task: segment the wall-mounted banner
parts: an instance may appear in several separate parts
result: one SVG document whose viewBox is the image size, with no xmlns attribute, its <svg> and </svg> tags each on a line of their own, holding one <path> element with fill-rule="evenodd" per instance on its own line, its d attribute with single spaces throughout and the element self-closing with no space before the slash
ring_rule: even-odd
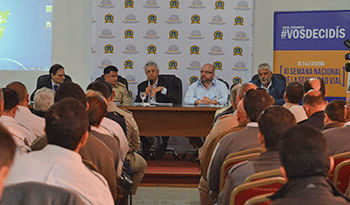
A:
<svg viewBox="0 0 350 205">
<path fill-rule="evenodd" d="M 274 72 L 282 74 L 286 77 L 287 83 L 297 81 L 302 83 L 307 79 L 313 77 L 319 77 L 325 80 L 327 91 L 327 100 L 340 99 L 345 100 L 348 78 L 344 68 L 346 61 L 344 55 L 349 52 L 343 42 L 350 37 L 350 11 L 308 11 L 306 12 L 275 12 L 274 17 Z"/>
</svg>

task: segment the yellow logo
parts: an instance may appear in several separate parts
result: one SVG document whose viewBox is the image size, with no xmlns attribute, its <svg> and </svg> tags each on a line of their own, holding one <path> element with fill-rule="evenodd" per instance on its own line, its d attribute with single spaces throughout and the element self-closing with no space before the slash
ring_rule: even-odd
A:
<svg viewBox="0 0 350 205">
<path fill-rule="evenodd" d="M 177 0 L 171 0 L 170 3 L 170 9 L 175 8 L 179 9 L 179 1 Z"/>
<path fill-rule="evenodd" d="M 178 31 L 177 31 L 174 29 L 170 31 L 169 34 L 169 39 L 178 39 Z"/>
<path fill-rule="evenodd" d="M 106 53 L 104 54 L 109 53 L 113 54 L 114 48 L 111 44 L 106 45 L 104 48 L 105 52 Z"/>
<path fill-rule="evenodd" d="M 148 23 L 153 23 L 157 24 L 156 20 L 157 22 L 157 16 L 153 14 L 152 14 L 148 16 Z"/>
<path fill-rule="evenodd" d="M 215 69 L 216 70 L 222 70 L 222 63 L 219 61 L 215 61 L 213 64 L 213 66 Z"/>
<path fill-rule="evenodd" d="M 124 69 L 133 69 L 133 61 L 132 61 L 129 59 L 124 62 L 124 67 L 125 65 Z"/>
<path fill-rule="evenodd" d="M 190 77 L 189 82 L 190 80 L 190 85 L 196 82 L 196 80 L 197 82 L 199 78 L 197 76 L 193 75 L 194 76 Z"/>
<path fill-rule="evenodd" d="M 129 91 L 129 95 L 131 99 L 133 95 L 132 91 Z"/>
<path fill-rule="evenodd" d="M 191 46 L 190 50 L 191 54 L 190 52 L 191 56 L 192 54 L 196 54 L 199 55 L 199 50 L 200 50 L 198 46 L 194 45 L 192 46 Z"/>
<path fill-rule="evenodd" d="M 148 49 L 148 54 L 156 54 L 156 49 L 157 51 L 156 45 L 155 47 L 152 43 L 152 45 L 148 46 L 147 51 Z"/>
<path fill-rule="evenodd" d="M 222 39 L 223 37 L 223 32 L 222 32 L 218 30 L 219 31 L 215 31 L 214 34 L 214 40 L 224 40 Z"/>
<path fill-rule="evenodd" d="M 243 48 L 238 46 L 233 49 L 234 55 L 233 53 L 234 57 L 236 55 L 244 56 L 242 55 L 243 51 Z"/>
<path fill-rule="evenodd" d="M 171 60 L 173 61 L 170 61 L 168 65 L 169 65 L 169 70 L 173 69 L 177 70 L 178 68 L 177 69 L 178 64 L 175 60 Z"/>
<path fill-rule="evenodd" d="M 110 14 L 106 14 L 108 15 L 105 15 L 105 23 L 115 23 L 113 22 L 114 20 L 114 16 Z"/>
<path fill-rule="evenodd" d="M 200 16 L 199 16 L 196 14 L 192 16 L 191 19 L 191 24 L 196 24 L 194 23 L 199 24 L 200 24 Z"/>
<path fill-rule="evenodd" d="M 215 5 L 215 9 L 220 9 L 224 10 L 225 3 L 221 0 L 217 1 L 216 1 Z"/>
<path fill-rule="evenodd" d="M 233 84 L 237 84 L 242 83 L 242 79 L 238 76 L 237 76 L 233 78 Z"/>
<path fill-rule="evenodd" d="M 125 8 L 134 8 L 133 5 L 134 5 L 134 1 L 132 0 L 125 0 L 124 5 L 125 3 Z"/>
<path fill-rule="evenodd" d="M 240 16 L 236 17 L 234 20 L 235 24 L 233 25 L 242 25 L 243 27 L 244 18 Z"/>
<path fill-rule="evenodd" d="M 124 32 L 125 36 L 125 39 L 129 38 L 133 39 L 134 32 L 131 30 L 129 29 Z"/>
</svg>

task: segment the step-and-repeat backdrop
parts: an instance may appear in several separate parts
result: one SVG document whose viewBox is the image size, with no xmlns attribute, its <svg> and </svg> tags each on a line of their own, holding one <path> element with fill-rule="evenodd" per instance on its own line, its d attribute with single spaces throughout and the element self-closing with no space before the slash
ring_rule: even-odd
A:
<svg viewBox="0 0 350 205">
<path fill-rule="evenodd" d="M 149 61 L 155 61 L 159 66 L 160 74 L 174 74 L 182 80 L 183 86 L 183 96 L 190 84 L 198 80 L 201 67 L 206 63 L 212 63 L 216 69 L 216 77 L 224 80 L 231 85 L 235 82 L 247 82 L 251 80 L 253 37 L 253 22 L 254 0 L 220 0 L 216 1 L 210 0 L 94 0 L 93 15 L 92 70 L 92 80 L 102 75 L 104 68 L 109 65 L 115 65 L 119 70 L 119 74 L 128 80 L 130 93 L 134 101 L 137 91 L 137 84 L 147 79 L 144 70 L 144 65 Z"/>
</svg>

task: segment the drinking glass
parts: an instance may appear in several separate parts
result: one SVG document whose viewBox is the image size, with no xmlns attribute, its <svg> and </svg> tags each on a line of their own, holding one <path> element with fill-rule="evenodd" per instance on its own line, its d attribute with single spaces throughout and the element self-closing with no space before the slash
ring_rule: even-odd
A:
<svg viewBox="0 0 350 205">
<path fill-rule="evenodd" d="M 146 93 L 144 92 L 140 92 L 140 96 L 142 100 L 142 106 L 146 106 L 144 105 L 144 101 L 146 98 Z"/>
</svg>

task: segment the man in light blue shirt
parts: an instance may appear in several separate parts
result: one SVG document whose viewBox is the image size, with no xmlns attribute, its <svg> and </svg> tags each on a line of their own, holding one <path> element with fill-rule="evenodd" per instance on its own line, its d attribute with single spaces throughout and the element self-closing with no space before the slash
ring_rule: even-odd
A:
<svg viewBox="0 0 350 205">
<path fill-rule="evenodd" d="M 200 104 L 217 104 L 222 105 L 226 104 L 228 99 L 229 91 L 225 84 L 214 77 L 215 75 L 215 68 L 211 64 L 207 63 L 202 68 L 200 72 L 200 80 L 190 85 L 185 95 L 184 104 L 193 104 L 195 105 Z"/>
</svg>

